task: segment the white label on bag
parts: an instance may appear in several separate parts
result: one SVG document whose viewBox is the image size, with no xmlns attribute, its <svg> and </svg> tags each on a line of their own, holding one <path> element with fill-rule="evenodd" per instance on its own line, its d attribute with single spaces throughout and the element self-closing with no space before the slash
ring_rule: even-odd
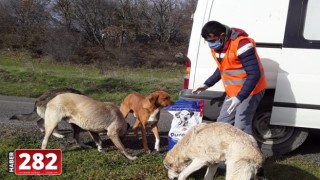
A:
<svg viewBox="0 0 320 180">
<path fill-rule="evenodd" d="M 198 124 L 202 123 L 202 117 L 200 116 L 200 112 L 197 112 L 185 110 L 180 110 L 182 111 L 169 111 L 173 116 L 173 121 L 172 119 L 171 127 L 169 133 L 169 137 L 170 137 L 175 140 L 179 140 L 187 133 L 190 128 Z"/>
</svg>

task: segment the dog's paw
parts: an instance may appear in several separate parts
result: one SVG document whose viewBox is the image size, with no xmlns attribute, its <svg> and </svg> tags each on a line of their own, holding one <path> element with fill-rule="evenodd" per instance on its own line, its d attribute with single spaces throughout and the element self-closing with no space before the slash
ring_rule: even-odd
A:
<svg viewBox="0 0 320 180">
<path fill-rule="evenodd" d="M 160 150 L 160 141 L 156 139 L 155 146 L 154 147 L 154 151 L 155 149 L 158 153 Z"/>
<path fill-rule="evenodd" d="M 150 154 L 151 152 L 151 150 L 149 149 L 143 151 L 147 154 Z"/>
<path fill-rule="evenodd" d="M 104 153 L 106 151 L 102 148 L 98 148 L 98 151 L 102 153 Z"/>
<path fill-rule="evenodd" d="M 160 150 L 160 147 L 156 147 L 153 149 L 157 152 L 161 151 Z"/>
<path fill-rule="evenodd" d="M 137 160 L 139 158 L 136 156 L 134 156 L 127 159 L 131 160 Z"/>
<path fill-rule="evenodd" d="M 52 135 L 58 138 L 65 138 L 65 136 L 61 134 L 57 133 L 54 132 Z"/>
<path fill-rule="evenodd" d="M 160 149 L 155 149 L 155 152 L 159 153 L 160 151 Z"/>
</svg>

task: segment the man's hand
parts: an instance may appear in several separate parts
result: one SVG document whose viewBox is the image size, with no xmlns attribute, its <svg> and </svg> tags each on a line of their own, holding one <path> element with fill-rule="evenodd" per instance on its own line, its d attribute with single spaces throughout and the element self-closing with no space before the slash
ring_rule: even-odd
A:
<svg viewBox="0 0 320 180">
<path fill-rule="evenodd" d="M 228 114 L 231 114 L 237 106 L 241 103 L 239 99 L 236 97 L 230 97 L 230 98 L 225 101 L 227 102 L 228 101 L 232 101 L 231 104 L 227 110 Z"/>
<path fill-rule="evenodd" d="M 201 84 L 197 86 L 192 90 L 193 95 L 194 94 L 199 94 L 201 92 L 206 90 L 207 88 L 208 90 L 208 86 L 204 84 Z"/>
</svg>

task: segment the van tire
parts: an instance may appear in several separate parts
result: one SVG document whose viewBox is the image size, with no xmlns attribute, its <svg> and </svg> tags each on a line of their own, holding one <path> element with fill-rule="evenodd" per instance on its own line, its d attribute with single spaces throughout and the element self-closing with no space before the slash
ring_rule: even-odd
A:
<svg viewBox="0 0 320 180">
<path fill-rule="evenodd" d="M 253 131 L 252 135 L 254 136 L 258 143 L 264 155 L 268 157 L 269 156 L 285 154 L 294 150 L 300 146 L 306 139 L 309 133 L 308 133 L 307 129 L 287 126 L 282 126 L 270 125 L 271 113 L 271 108 L 264 109 L 258 109 L 253 119 L 252 127 Z"/>
</svg>

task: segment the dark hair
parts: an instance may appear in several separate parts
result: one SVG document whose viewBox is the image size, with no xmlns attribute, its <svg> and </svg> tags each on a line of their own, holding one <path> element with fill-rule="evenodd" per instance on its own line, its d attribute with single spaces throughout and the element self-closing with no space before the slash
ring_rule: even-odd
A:
<svg viewBox="0 0 320 180">
<path fill-rule="evenodd" d="M 211 33 L 215 35 L 215 36 L 219 36 L 222 33 L 226 31 L 226 27 L 222 24 L 216 21 L 210 21 L 208 22 L 204 25 L 202 29 L 201 36 L 206 39 L 209 35 L 209 33 Z"/>
</svg>

